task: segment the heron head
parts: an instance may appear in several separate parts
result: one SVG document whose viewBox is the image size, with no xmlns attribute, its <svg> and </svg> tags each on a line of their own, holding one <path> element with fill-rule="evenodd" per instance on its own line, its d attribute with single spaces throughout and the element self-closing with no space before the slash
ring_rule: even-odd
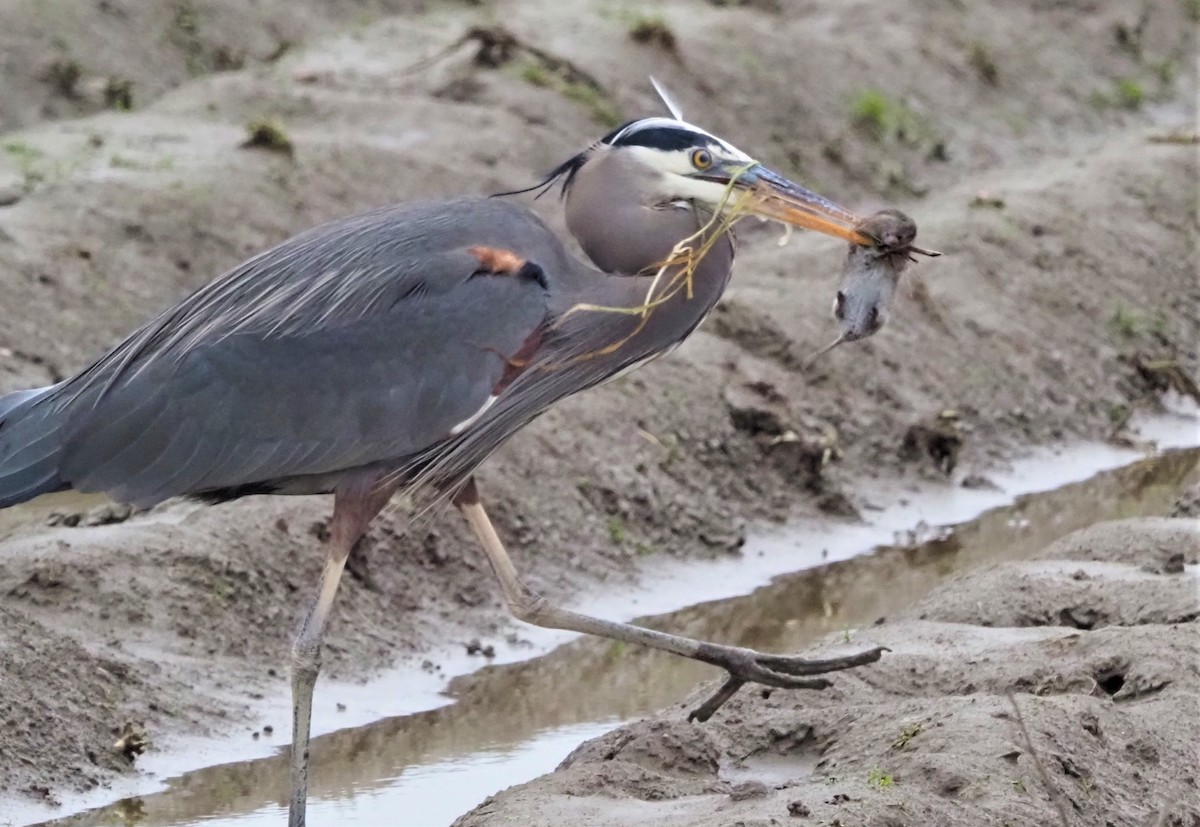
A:
<svg viewBox="0 0 1200 827">
<path fill-rule="evenodd" d="M 804 229 L 810 229 L 859 244 L 873 243 L 856 229 L 860 217 L 772 170 L 728 142 L 699 127 L 676 118 L 650 117 L 625 123 L 551 172 L 542 184 L 561 182 L 563 194 L 569 194 L 578 174 L 586 165 L 603 158 L 615 158 L 625 162 L 623 168 L 634 169 L 648 206 L 686 201 L 713 212 L 737 208 L 744 214 L 754 214 Z"/>
</svg>

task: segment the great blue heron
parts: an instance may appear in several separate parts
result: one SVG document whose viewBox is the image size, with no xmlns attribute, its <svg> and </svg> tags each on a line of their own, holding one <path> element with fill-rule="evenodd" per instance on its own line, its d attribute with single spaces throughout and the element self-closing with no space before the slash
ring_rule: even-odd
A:
<svg viewBox="0 0 1200 827">
<path fill-rule="evenodd" d="M 304 824 L 311 706 L 323 632 L 347 556 L 381 508 L 400 490 L 452 501 L 476 533 L 514 617 L 533 624 L 640 644 L 719 666 L 730 675 L 723 689 L 695 714 L 703 719 L 745 682 L 788 688 L 822 688 L 828 681 L 812 676 L 876 661 L 881 648 L 842 658 L 813 660 L 760 653 L 581 615 L 552 605 L 524 584 L 488 518 L 472 473 L 501 443 L 556 402 L 671 350 L 692 332 L 717 303 L 730 277 L 735 245 L 728 225 L 741 214 L 755 214 L 869 246 L 886 243 L 860 231 L 860 218 L 759 164 L 726 141 L 679 118 L 651 117 L 624 124 L 554 169 L 541 185 L 561 187 L 569 230 L 595 266 L 580 262 L 533 212 L 506 199 L 476 197 L 384 207 L 308 230 L 241 264 L 157 317 L 86 369 L 57 385 L 0 396 L 0 508 L 65 488 L 100 493 L 144 507 L 181 495 L 219 502 L 253 494 L 334 494 L 328 555 L 313 602 L 304 616 L 291 653 L 293 708 L 291 826 Z"/>
</svg>

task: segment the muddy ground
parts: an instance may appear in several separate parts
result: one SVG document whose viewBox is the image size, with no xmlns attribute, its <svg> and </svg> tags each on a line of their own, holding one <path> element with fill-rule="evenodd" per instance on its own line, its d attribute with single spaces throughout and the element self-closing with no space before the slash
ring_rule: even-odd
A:
<svg viewBox="0 0 1200 827">
<path fill-rule="evenodd" d="M 1200 823 L 1200 796 L 1194 771 L 1200 734 L 1199 538 L 1192 520 L 1148 518 L 1097 524 L 1054 543 L 1032 560 L 993 565 L 953 578 L 911 609 L 859 634 L 893 649 L 881 663 L 840 676 L 834 688 L 819 693 L 743 692 L 706 724 L 688 723 L 679 709 L 617 729 L 578 747 L 554 773 L 496 795 L 456 822 L 456 827 L 489 827 L 503 824 L 685 827 L 819 825 L 1192 825 Z M 699 690 L 681 706 L 698 704 L 715 685 Z"/>
<path fill-rule="evenodd" d="M 26 1 L 0 11 L 5 77 L 0 96 L 0 391 L 49 383 L 78 369 L 153 313 L 264 246 L 321 220 L 394 200 L 520 187 L 624 118 L 660 111 L 645 77 L 665 80 L 695 120 L 784 172 L 862 212 L 894 203 L 918 219 L 922 241 L 947 253 L 908 282 L 888 327 L 871 341 L 836 351 L 808 372 L 803 359 L 834 335 L 829 310 L 841 245 L 800 235 L 781 248 L 773 227 L 745 226 L 735 279 L 721 307 L 682 349 L 634 374 L 561 405 L 518 436 L 486 465 L 481 482 L 500 530 L 533 584 L 559 600 L 596 585 L 632 582 L 642 557 L 734 554 L 747 521 L 844 517 L 856 507 L 855 482 L 870 477 L 944 479 L 932 458 L 900 451 L 910 426 L 953 409 L 959 479 L 1043 443 L 1109 436 L 1131 408 L 1150 408 L 1168 380 L 1147 365 L 1200 362 L 1200 289 L 1196 275 L 1195 3 L 1016 2 L 995 6 L 945 2 L 591 4 L 561 1 L 464 3 Z M 262 693 L 283 693 L 292 623 L 320 568 L 324 499 L 252 499 L 209 509 L 175 502 L 134 518 L 92 502 L 50 500 L 0 514 L 0 796 L 55 800 L 135 770 L 109 748 L 125 721 L 142 721 L 157 750 L 178 736 L 230 732 Z M 401 507 L 376 524 L 339 596 L 325 660 L 329 675 L 358 678 L 443 641 L 513 632 L 484 564 L 456 519 L 445 514 L 410 526 Z M 837 731 L 837 697 L 851 698 L 874 723 L 837 747 L 846 767 L 880 763 L 871 739 L 908 713 L 867 686 L 872 677 L 896 687 L 938 631 L 895 626 L 897 656 L 823 697 L 822 739 Z M 1106 646 L 1158 646 L 1168 659 L 1174 627 L 1158 623 L 1079 637 L 1079 674 Z M 995 691 L 942 723 L 1012 740 L 1003 700 Z M 711 755 L 752 735 L 758 715 L 787 713 L 746 696 L 740 736 L 728 721 L 712 734 Z M 1163 765 L 1170 754 L 1171 705 L 1140 704 Z M 959 630 L 952 645 L 982 658 L 1005 640 Z M 245 148 L 249 125 L 266 119 L 280 127 L 275 147 Z M 906 805 L 964 825 L 956 805 L 913 796 Z M 1048 639 L 1008 640 L 1027 662 L 1065 632 L 1047 627 Z M 1035 739 L 1058 720 L 1039 698 L 1028 714 Z M 1000 808 L 1005 786 L 997 781 L 979 794 Z M 916 763 L 879 766 L 902 779 L 919 771 Z M 557 204 L 546 198 L 535 206 L 558 225 Z M 800 439 L 772 441 L 761 423 Z"/>
</svg>

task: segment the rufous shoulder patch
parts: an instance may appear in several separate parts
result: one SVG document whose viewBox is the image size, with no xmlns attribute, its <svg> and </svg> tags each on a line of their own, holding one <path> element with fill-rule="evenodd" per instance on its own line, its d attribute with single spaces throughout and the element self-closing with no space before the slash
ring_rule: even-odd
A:
<svg viewBox="0 0 1200 827">
<path fill-rule="evenodd" d="M 514 252 L 500 248 L 481 246 L 474 246 L 467 249 L 467 252 L 476 257 L 484 268 L 490 272 L 498 274 L 511 275 L 518 273 L 526 262 Z"/>
</svg>

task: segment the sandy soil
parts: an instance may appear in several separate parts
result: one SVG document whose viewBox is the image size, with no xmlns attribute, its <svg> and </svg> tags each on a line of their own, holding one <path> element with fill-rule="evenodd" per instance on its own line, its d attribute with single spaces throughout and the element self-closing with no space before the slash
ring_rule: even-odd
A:
<svg viewBox="0 0 1200 827">
<path fill-rule="evenodd" d="M 841 248 L 826 239 L 797 237 L 780 249 L 773 229 L 746 227 L 734 284 L 713 318 L 680 350 L 644 370 L 557 407 L 490 461 L 481 480 L 501 530 L 534 585 L 563 600 L 595 583 L 632 581 L 641 557 L 733 554 L 747 520 L 803 518 L 854 507 L 854 482 L 870 476 L 940 478 L 934 461 L 899 451 L 910 425 L 956 410 L 963 470 L 981 470 L 1034 444 L 1107 434 L 1130 406 L 1151 405 L 1162 378 L 1144 371 L 1145 358 L 1174 360 L 1194 371 L 1200 334 L 1194 146 L 1159 139 L 1194 128 L 1193 26 L 1186 3 L 1130 4 L 1026 1 L 991 8 L 907 0 L 879 7 L 824 0 L 797 5 L 669 2 L 639 10 L 570 2 L 420 3 L 88 4 L 33 1 L 0 11 L 6 81 L 0 93 L 0 174 L 0 391 L 43 384 L 78 369 L 145 318 L 251 253 L 322 219 L 398 199 L 514 188 L 599 135 L 614 118 L 659 111 L 645 79 L 651 72 L 671 85 L 693 118 L 785 172 L 861 211 L 896 203 L 918 219 L 923 241 L 948 253 L 910 282 L 887 329 L 872 341 L 837 351 L 807 374 L 803 358 L 833 336 L 829 307 Z M 294 617 L 319 568 L 327 501 L 255 499 L 209 509 L 178 502 L 133 518 L 91 502 L 53 501 L 0 516 L 0 796 L 55 797 L 103 784 L 131 766 L 109 748 L 125 721 L 139 721 L 159 745 L 174 735 L 225 732 L 260 694 L 285 692 L 286 654 Z M 375 526 L 338 601 L 326 661 L 329 674 L 357 678 L 438 642 L 511 631 L 491 578 L 457 520 L 440 517 L 411 527 L 399 509 Z M 572 76 L 528 50 L 460 46 L 416 71 L 406 71 L 478 26 L 499 26 L 586 73 Z M 897 681 L 932 626 L 903 628 L 888 627 L 898 654 L 873 673 Z M 276 119 L 293 145 L 291 154 L 241 148 L 250 121 Z M 663 17 L 675 46 L 632 39 L 643 14 Z M 133 101 L 95 99 L 95 78 L 133 79 Z M 766 417 L 801 439 L 771 445 L 746 424 Z M 1169 647 L 1166 618 L 1131 628 L 1147 646 Z M 879 703 L 878 726 L 899 720 L 900 710 L 854 683 L 862 704 Z M 1004 637 L 963 631 L 955 647 L 990 652 Z M 61 84 L 63 54 L 80 64 L 79 89 Z M 1050 589 L 1062 580 L 1049 569 L 1029 586 Z M 1027 660 L 1043 644 L 1020 638 Z M 550 199 L 538 207 L 557 222 Z"/>
<path fill-rule="evenodd" d="M 911 610 L 861 634 L 893 649 L 883 662 L 839 677 L 835 688 L 819 693 L 743 693 L 707 724 L 687 723 L 678 710 L 616 730 L 578 747 L 554 773 L 494 796 L 455 823 L 460 827 L 573 824 L 672 827 L 799 824 L 846 825 L 1055 825 L 1063 823 L 1046 784 L 1060 797 L 1067 825 L 1192 825 L 1200 823 L 1200 796 L 1194 772 L 1200 738 L 1200 567 L 1200 538 L 1191 519 L 1143 519 L 1094 525 L 1057 541 L 1032 560 L 985 567 L 951 579 Z M 704 687 L 688 700 L 698 703 L 715 685 Z"/>
</svg>

